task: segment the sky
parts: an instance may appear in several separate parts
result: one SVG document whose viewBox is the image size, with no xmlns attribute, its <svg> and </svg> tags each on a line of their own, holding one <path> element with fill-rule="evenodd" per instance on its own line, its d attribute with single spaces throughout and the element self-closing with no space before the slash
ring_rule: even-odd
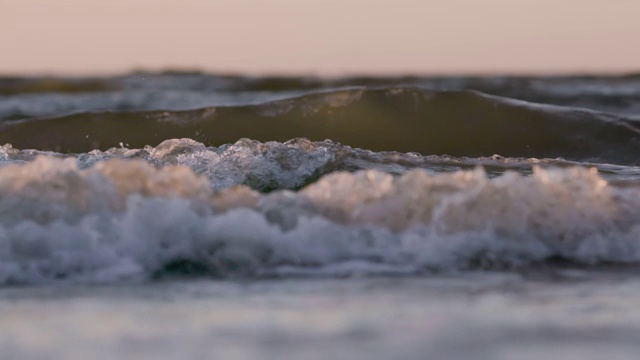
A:
<svg viewBox="0 0 640 360">
<path fill-rule="evenodd" d="M 118 0 L 0 0 L 0 74 L 109 74 L 135 70 L 189 69 L 228 73 L 342 75 L 347 74 L 487 74 L 622 73 L 640 70 L 640 1 L 635 0 Z"/>
</svg>

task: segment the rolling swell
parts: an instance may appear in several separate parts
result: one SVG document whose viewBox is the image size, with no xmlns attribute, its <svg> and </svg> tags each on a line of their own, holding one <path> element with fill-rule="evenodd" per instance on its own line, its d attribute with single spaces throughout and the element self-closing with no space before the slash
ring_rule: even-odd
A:
<svg viewBox="0 0 640 360">
<path fill-rule="evenodd" d="M 302 136 L 316 141 L 329 139 L 354 147 L 380 151 L 416 152 L 424 154 L 443 154 L 472 157 L 499 155 L 507 157 L 564 158 L 571 160 L 637 165 L 640 161 L 636 155 L 640 150 L 640 123 L 634 118 L 574 108 L 540 105 L 468 91 L 436 91 L 406 87 L 377 89 L 354 88 L 313 94 L 259 105 L 209 108 L 190 111 L 105 112 L 76 114 L 62 117 L 16 122 L 5 122 L 0 129 L 0 143 L 11 143 L 14 147 L 65 152 L 87 152 L 94 149 L 106 149 L 120 144 L 140 148 L 146 145 L 156 145 L 167 139 L 184 137 L 215 146 L 234 142 L 242 137 L 261 141 L 284 141 Z"/>
</svg>

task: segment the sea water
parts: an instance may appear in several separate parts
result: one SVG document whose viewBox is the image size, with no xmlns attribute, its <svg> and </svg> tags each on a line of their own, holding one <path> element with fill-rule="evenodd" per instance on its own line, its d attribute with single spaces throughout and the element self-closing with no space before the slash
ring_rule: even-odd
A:
<svg viewBox="0 0 640 360">
<path fill-rule="evenodd" d="M 0 350 L 11 358 L 308 358 L 535 358 L 558 355 L 568 358 L 633 358 L 638 349 L 638 314 L 633 301 L 640 294 L 637 266 L 640 261 L 640 82 L 637 77 L 467 78 L 249 78 L 190 73 L 141 73 L 109 78 L 8 78 L 0 80 L 0 180 Z"/>
</svg>

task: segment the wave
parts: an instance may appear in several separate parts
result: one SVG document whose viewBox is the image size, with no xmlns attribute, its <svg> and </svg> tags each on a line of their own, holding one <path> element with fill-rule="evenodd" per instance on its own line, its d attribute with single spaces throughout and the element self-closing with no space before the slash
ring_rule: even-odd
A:
<svg viewBox="0 0 640 360">
<path fill-rule="evenodd" d="M 0 77 L 0 120 L 15 120 L 45 116 L 50 117 L 91 111 L 110 110 L 119 111 L 184 110 L 210 106 L 247 105 L 253 103 L 253 99 L 267 101 L 303 93 L 356 86 L 371 88 L 380 87 L 416 86 L 434 90 L 474 90 L 503 97 L 520 99 L 533 102 L 591 109 L 634 116 L 640 114 L 640 79 L 637 75 L 617 76 L 555 76 L 547 77 L 501 76 L 480 77 L 458 76 L 433 77 L 417 76 L 388 77 L 358 76 L 331 78 L 284 76 L 268 76 L 254 77 L 235 75 L 207 74 L 194 71 L 166 71 L 162 72 L 138 72 L 120 76 L 72 78 L 56 77 Z"/>
<path fill-rule="evenodd" d="M 511 171 L 526 175 L 532 174 L 534 167 L 547 168 L 566 168 L 578 166 L 595 168 L 603 178 L 616 184 L 640 181 L 640 167 L 593 163 L 575 162 L 562 159 L 510 158 L 498 156 L 476 158 L 443 156 L 422 156 L 416 153 L 376 152 L 354 148 L 327 140 L 318 143 L 299 137 L 283 143 L 275 142 L 261 142 L 249 139 L 241 139 L 235 143 L 216 147 L 208 147 L 191 139 L 173 139 L 164 141 L 156 147 L 147 146 L 143 149 L 113 148 L 106 151 L 95 150 L 77 155 L 34 150 L 18 150 L 9 145 L 0 147 L 0 166 L 15 163 L 23 163 L 35 160 L 39 156 L 69 158 L 77 162 L 77 166 L 82 169 L 88 168 L 100 162 L 111 159 L 142 160 L 158 168 L 168 165 L 185 165 L 196 173 L 208 177 L 212 189 L 219 190 L 238 185 L 244 185 L 263 192 L 281 189 L 295 190 L 313 182 L 325 175 L 338 171 L 376 170 L 395 175 L 402 175 L 413 169 L 421 169 L 430 174 L 445 173 L 482 167 L 489 177 L 495 177 Z"/>
<path fill-rule="evenodd" d="M 354 147 L 378 151 L 414 152 L 428 154 L 475 157 L 498 155 L 507 157 L 564 158 L 569 160 L 634 165 L 640 163 L 636 155 L 640 149 L 640 124 L 637 119 L 587 110 L 535 104 L 468 91 L 434 91 L 417 88 L 395 88 L 377 89 L 351 88 L 338 91 L 319 93 L 257 105 L 207 108 L 191 111 L 107 112 L 77 114 L 55 118 L 1 123 L 0 143 L 10 143 L 17 147 L 80 153 L 98 149 L 104 150 L 119 144 L 140 148 L 146 145 L 156 145 L 167 139 L 186 137 L 210 145 L 223 145 L 246 137 L 260 141 L 284 141 L 300 137 L 318 141 L 329 139 Z"/>
<path fill-rule="evenodd" d="M 280 190 L 264 194 L 241 185 L 219 190 L 211 186 L 211 179 L 195 173 L 188 166 L 167 164 L 159 168 L 144 160 L 108 159 L 80 169 L 78 159 L 40 156 L 26 163 L 10 163 L 0 167 L 0 283 L 95 282 L 147 279 L 164 274 L 186 272 L 212 276 L 261 276 L 375 274 L 418 274 L 474 268 L 516 267 L 557 258 L 586 264 L 611 263 L 637 263 L 640 259 L 640 187 L 633 185 L 617 186 L 600 176 L 597 170 L 580 167 L 542 169 L 536 166 L 529 177 L 511 171 L 492 178 L 481 168 L 434 175 L 417 168 L 397 177 L 377 170 L 331 173 L 296 192 Z"/>
<path fill-rule="evenodd" d="M 169 90 L 138 89 L 125 91 L 109 91 L 82 93 L 58 93 L 24 94 L 4 98 L 0 98 L 0 120 L 6 122 L 43 118 L 65 116 L 69 115 L 103 111 L 151 111 L 161 109 L 165 111 L 176 111 L 197 109 L 214 106 L 236 106 L 262 103 L 286 98 L 302 94 L 298 92 L 280 92 L 276 93 L 256 92 L 231 92 L 205 91 Z"/>
</svg>

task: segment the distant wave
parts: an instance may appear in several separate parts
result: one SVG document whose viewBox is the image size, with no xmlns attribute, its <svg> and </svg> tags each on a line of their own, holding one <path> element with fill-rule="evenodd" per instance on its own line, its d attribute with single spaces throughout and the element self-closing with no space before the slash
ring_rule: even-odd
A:
<svg viewBox="0 0 640 360">
<path fill-rule="evenodd" d="M 217 146 L 246 138 L 261 141 L 281 141 L 302 137 L 317 141 L 328 139 L 354 147 L 376 151 L 416 152 L 426 154 L 476 157 L 498 155 L 509 157 L 555 158 L 560 157 L 570 160 L 631 165 L 640 164 L 640 123 L 638 119 L 582 109 L 536 104 L 469 91 L 435 91 L 410 87 L 377 89 L 355 88 L 318 93 L 257 105 L 209 108 L 187 111 L 106 112 L 76 114 L 62 117 L 1 123 L 0 128 L 0 143 L 9 143 L 18 148 L 80 153 L 122 145 L 135 148 L 158 144 L 165 140 L 182 137 Z"/>
</svg>

